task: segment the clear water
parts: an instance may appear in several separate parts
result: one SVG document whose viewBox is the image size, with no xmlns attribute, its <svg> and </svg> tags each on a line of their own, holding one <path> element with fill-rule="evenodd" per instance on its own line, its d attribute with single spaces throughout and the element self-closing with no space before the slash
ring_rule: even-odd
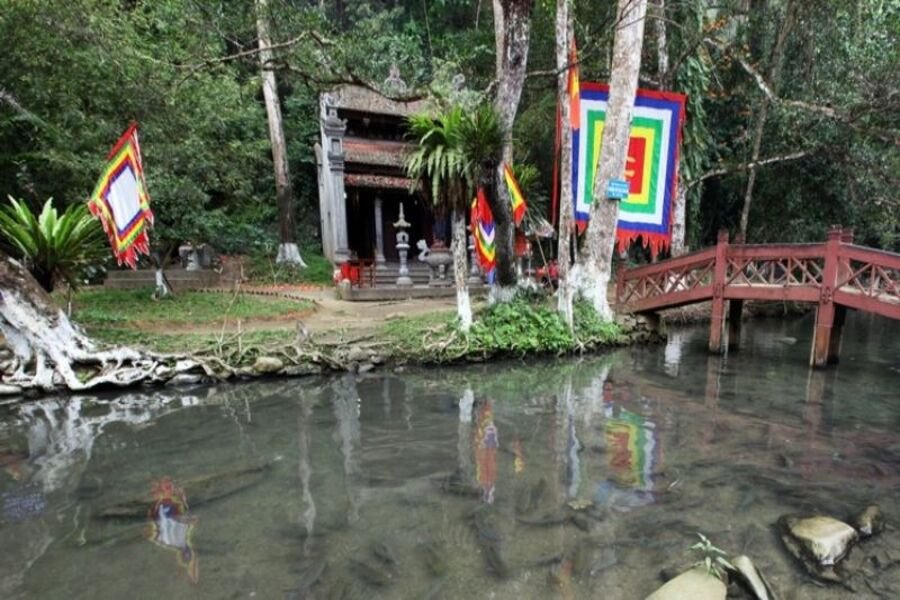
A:
<svg viewBox="0 0 900 600">
<path fill-rule="evenodd" d="M 675 330 L 666 346 L 626 349 L 605 357 L 504 363 L 462 368 L 53 399 L 5 407 L 0 412 L 0 598 L 642 598 L 660 585 L 659 572 L 696 561 L 689 548 L 701 531 L 728 552 L 749 554 L 784 598 L 844 598 L 847 589 L 814 585 L 784 550 L 772 526 L 781 514 L 822 510 L 839 518 L 871 502 L 879 502 L 890 522 L 900 517 L 900 329 L 899 324 L 853 314 L 848 322 L 841 365 L 824 373 L 807 371 L 810 320 L 747 322 L 740 352 L 722 358 L 706 355 L 706 328 Z M 858 598 L 900 597 L 900 547 L 896 530 L 889 530 L 850 555 L 865 574 L 854 583 Z"/>
</svg>

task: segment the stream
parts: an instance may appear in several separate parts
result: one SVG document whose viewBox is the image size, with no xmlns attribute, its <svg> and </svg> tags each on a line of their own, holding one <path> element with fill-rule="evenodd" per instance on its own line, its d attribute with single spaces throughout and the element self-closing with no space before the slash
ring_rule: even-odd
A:
<svg viewBox="0 0 900 600">
<path fill-rule="evenodd" d="M 54 397 L 0 407 L 0 598 L 574 598 L 641 599 L 661 585 L 660 571 L 681 570 L 702 558 L 690 549 L 701 532 L 725 552 L 749 555 L 783 599 L 897 598 L 900 588 L 900 503 L 900 323 L 854 313 L 847 317 L 840 365 L 821 372 L 808 370 L 811 317 L 790 320 L 760 319 L 744 323 L 740 351 L 721 357 L 706 353 L 707 327 L 675 328 L 664 345 L 625 348 L 604 356 L 498 362 L 443 369 L 406 369 L 368 374 Z M 873 502 L 881 506 L 890 528 L 851 553 L 861 571 L 852 588 L 815 583 L 785 550 L 773 526 L 781 515 L 821 513 L 843 518 Z"/>
</svg>

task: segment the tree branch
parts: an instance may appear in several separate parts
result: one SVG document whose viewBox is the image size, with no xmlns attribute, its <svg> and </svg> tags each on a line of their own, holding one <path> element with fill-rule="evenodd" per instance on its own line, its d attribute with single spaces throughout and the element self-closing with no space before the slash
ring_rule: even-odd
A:
<svg viewBox="0 0 900 600">
<path fill-rule="evenodd" d="M 707 179 L 719 176 L 748 170 L 771 164 L 796 160 L 809 156 L 813 152 L 809 151 L 800 151 L 794 153 L 776 156 L 731 166 L 715 169 L 707 172 L 698 177 L 687 182 L 687 188 L 690 188 L 699 183 Z"/>
<path fill-rule="evenodd" d="M 784 99 L 775 94 L 763 76 L 751 65 L 737 53 L 732 53 L 732 55 L 746 72 L 753 78 L 758 87 L 770 102 L 785 107 L 789 107 L 824 116 L 830 119 L 838 121 L 859 132 L 876 138 L 900 148 L 900 133 L 889 130 L 885 132 L 874 131 L 856 124 L 853 118 L 836 110 L 831 107 L 799 100 Z M 712 38 L 703 38 L 706 43 L 726 53 L 730 50 L 728 46 Z"/>
</svg>

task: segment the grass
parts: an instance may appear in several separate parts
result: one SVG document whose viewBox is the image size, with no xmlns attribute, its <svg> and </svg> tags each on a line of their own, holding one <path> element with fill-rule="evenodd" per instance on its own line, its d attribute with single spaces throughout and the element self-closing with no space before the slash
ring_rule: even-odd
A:
<svg viewBox="0 0 900 600">
<path fill-rule="evenodd" d="M 478 312 L 468 335 L 459 331 L 454 312 L 443 312 L 389 321 L 381 327 L 379 337 L 391 346 L 395 357 L 419 363 L 437 363 L 452 362 L 463 359 L 481 359 L 497 356 L 523 356 L 527 354 L 554 354 L 559 355 L 623 343 L 626 338 L 617 324 L 601 321 L 589 304 L 576 303 L 574 332 L 570 332 L 555 309 L 543 298 L 522 298 L 513 302 L 489 306 Z"/>
<path fill-rule="evenodd" d="M 222 323 L 224 319 L 269 319 L 282 318 L 312 308 L 313 302 L 283 298 L 224 293 L 219 294 L 196 292 L 186 292 L 156 300 L 151 297 L 152 289 L 122 290 L 82 290 L 74 296 L 73 315 L 75 321 L 89 328 L 118 326 L 132 329 L 136 322 L 142 325 L 190 324 L 195 325 L 211 325 Z"/>
<path fill-rule="evenodd" d="M 328 285 L 333 282 L 333 268 L 329 260 L 320 254 L 300 252 L 307 266 L 304 270 L 290 266 L 276 264 L 272 256 L 262 255 L 255 255 L 247 257 L 244 273 L 250 285 L 274 285 L 308 283 Z"/>
<path fill-rule="evenodd" d="M 209 333 L 180 333 L 168 334 L 110 327 L 100 326 L 88 328 L 88 333 L 95 339 L 111 344 L 119 344 L 134 347 L 142 347 L 161 353 L 193 353 L 207 351 L 217 346 L 219 342 L 219 334 Z M 242 344 L 265 346 L 271 345 L 287 344 L 293 341 L 296 334 L 291 330 L 262 330 L 246 332 L 242 336 Z"/>
</svg>

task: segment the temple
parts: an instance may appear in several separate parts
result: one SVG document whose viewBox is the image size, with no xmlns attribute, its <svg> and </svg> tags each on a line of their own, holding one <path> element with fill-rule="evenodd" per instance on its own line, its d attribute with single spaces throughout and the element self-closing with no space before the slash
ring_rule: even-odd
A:
<svg viewBox="0 0 900 600">
<path fill-rule="evenodd" d="M 323 253 L 334 265 L 353 264 L 370 265 L 384 282 L 397 277 L 399 266 L 396 228 L 402 202 L 412 247 L 421 239 L 432 245 L 434 226 L 431 207 L 419 191 L 418 183 L 406 178 L 405 159 L 413 145 L 405 137 L 405 118 L 425 109 L 422 100 L 393 100 L 366 86 L 346 84 L 320 96 L 321 142 L 315 145 L 317 164 Z M 395 71 L 385 84 L 400 92 L 406 91 L 402 81 Z"/>
</svg>

